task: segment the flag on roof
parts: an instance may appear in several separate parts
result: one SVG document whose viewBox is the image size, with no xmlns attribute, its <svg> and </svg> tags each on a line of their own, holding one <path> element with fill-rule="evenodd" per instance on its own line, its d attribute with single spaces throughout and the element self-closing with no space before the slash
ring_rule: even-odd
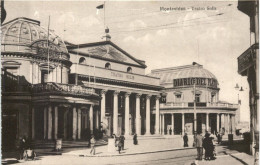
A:
<svg viewBox="0 0 260 165">
<path fill-rule="evenodd" d="M 104 4 L 100 5 L 96 7 L 97 11 L 96 14 L 98 15 L 99 14 L 99 10 L 104 8 Z"/>
</svg>

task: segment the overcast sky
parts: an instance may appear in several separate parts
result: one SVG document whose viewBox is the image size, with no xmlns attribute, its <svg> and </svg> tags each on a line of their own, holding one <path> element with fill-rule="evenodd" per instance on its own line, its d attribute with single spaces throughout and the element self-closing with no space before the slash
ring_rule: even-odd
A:
<svg viewBox="0 0 260 165">
<path fill-rule="evenodd" d="M 6 22 L 17 17 L 26 17 L 40 21 L 42 26 L 46 28 L 48 23 L 48 18 L 50 15 L 50 28 L 64 40 L 77 44 L 101 41 L 104 34 L 104 24 L 109 27 L 112 38 L 111 41 L 138 59 L 145 60 L 147 66 L 146 73 L 148 74 L 153 69 L 185 65 L 188 65 L 195 61 L 202 65 L 216 76 L 218 80 L 220 89 L 220 100 L 237 103 L 238 98 L 238 92 L 234 88 L 236 83 L 243 87 L 245 91 L 239 93 L 239 96 L 242 101 L 241 114 L 241 120 L 249 120 L 249 110 L 248 101 L 249 89 L 246 77 L 241 77 L 237 72 L 237 57 L 243 53 L 250 45 L 249 18 L 248 16 L 237 10 L 237 1 L 206 1 L 194 2 L 190 1 L 182 2 L 177 1 L 165 2 L 160 1 L 146 2 L 124 2 L 118 1 L 110 2 L 106 1 L 105 5 L 105 9 L 101 9 L 97 15 L 96 7 L 102 4 L 102 1 L 96 2 L 78 1 L 74 2 L 64 1 L 5 1 L 5 8 L 7 12 Z M 174 8 L 178 7 L 186 9 L 184 10 L 160 11 L 161 8 Z M 205 10 L 209 6 L 214 10 Z M 104 10 L 105 12 L 105 22 L 104 19 Z"/>
</svg>

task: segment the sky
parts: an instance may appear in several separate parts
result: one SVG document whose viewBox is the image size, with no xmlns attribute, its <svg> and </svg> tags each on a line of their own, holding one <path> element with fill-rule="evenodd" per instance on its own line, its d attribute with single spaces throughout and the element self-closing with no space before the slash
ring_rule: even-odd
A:
<svg viewBox="0 0 260 165">
<path fill-rule="evenodd" d="M 249 121 L 249 89 L 246 77 L 240 76 L 237 72 L 237 59 L 250 45 L 249 17 L 241 12 L 237 10 L 237 1 L 144 1 L 140 2 L 134 1 L 105 1 L 105 7 L 97 12 L 96 7 L 104 3 L 101 1 L 15 1 L 5 0 L 5 8 L 7 12 L 6 22 L 18 17 L 26 17 L 40 21 L 42 26 L 47 29 L 49 15 L 50 17 L 50 28 L 64 40 L 75 44 L 79 44 L 102 41 L 102 37 L 107 26 L 110 29 L 111 41 L 133 56 L 147 63 L 146 74 L 150 73 L 152 69 L 156 69 L 170 67 L 185 65 L 189 65 L 193 62 L 197 62 L 216 76 L 219 82 L 220 94 L 219 99 L 225 101 L 232 103 L 238 103 L 238 96 L 242 100 L 241 109 L 241 121 Z M 244 91 L 239 91 L 234 88 L 236 84 L 243 87 Z M 181 8 L 185 10 L 177 10 Z M 210 7 L 211 10 L 206 9 Z"/>
</svg>

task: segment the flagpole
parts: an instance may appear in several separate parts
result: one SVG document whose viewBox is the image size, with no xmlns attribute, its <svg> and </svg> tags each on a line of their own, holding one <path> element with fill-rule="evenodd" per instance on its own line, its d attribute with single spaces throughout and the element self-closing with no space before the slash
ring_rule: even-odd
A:
<svg viewBox="0 0 260 165">
<path fill-rule="evenodd" d="M 79 62 L 78 57 L 79 48 L 79 44 L 78 43 L 78 47 L 76 61 L 77 59 L 76 68 L 76 85 L 78 85 L 78 66 Z"/>
<path fill-rule="evenodd" d="M 104 3 L 104 30 L 106 27 L 106 4 L 105 6 L 106 2 L 105 0 Z"/>
<path fill-rule="evenodd" d="M 50 15 L 48 21 L 48 26 L 47 39 L 47 53 L 48 67 L 48 83 L 50 81 L 50 77 L 49 68 L 49 33 L 50 19 Z"/>
</svg>

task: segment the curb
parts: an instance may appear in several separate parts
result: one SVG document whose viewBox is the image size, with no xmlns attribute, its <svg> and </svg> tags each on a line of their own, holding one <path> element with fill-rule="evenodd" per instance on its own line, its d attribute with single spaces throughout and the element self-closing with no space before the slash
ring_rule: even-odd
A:
<svg viewBox="0 0 260 165">
<path fill-rule="evenodd" d="M 163 152 L 174 151 L 181 150 L 192 149 L 196 149 L 193 147 L 188 147 L 184 148 L 176 148 L 164 150 L 151 151 L 145 152 L 128 153 L 124 154 L 123 153 L 121 154 L 112 154 L 96 155 L 85 155 L 79 154 L 81 155 L 73 154 L 66 153 L 63 155 L 72 155 L 82 157 L 111 157 L 122 156 L 137 155 L 145 154 L 156 153 Z"/>
</svg>

